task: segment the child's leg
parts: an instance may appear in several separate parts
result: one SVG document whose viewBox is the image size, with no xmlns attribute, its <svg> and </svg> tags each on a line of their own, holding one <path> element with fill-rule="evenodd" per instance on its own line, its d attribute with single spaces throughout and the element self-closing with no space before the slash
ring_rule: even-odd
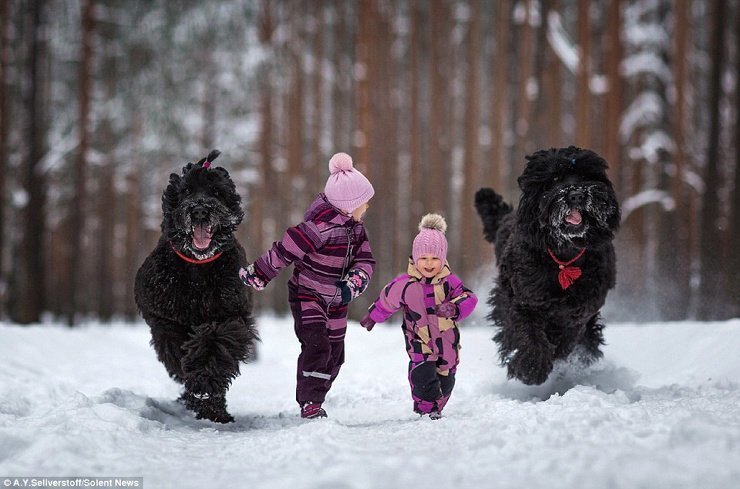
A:
<svg viewBox="0 0 740 489">
<path fill-rule="evenodd" d="M 437 372 L 441 387 L 442 395 L 437 402 L 437 410 L 441 412 L 448 401 L 455 384 L 455 378 L 456 368 L 459 362 L 459 332 L 456 327 L 442 332 L 440 357 L 437 361 Z"/>
<path fill-rule="evenodd" d="M 297 363 L 297 377 L 296 400 L 300 404 L 310 401 L 314 403 L 322 403 L 331 381 L 332 373 L 330 368 L 331 352 L 331 347 L 328 334 L 326 314 L 319 303 L 311 301 L 295 301 L 290 303 L 291 309 L 294 319 L 295 333 L 301 345 L 301 350 Z"/>
<path fill-rule="evenodd" d="M 327 368 L 331 375 L 331 377 L 326 387 L 327 392 L 331 388 L 332 382 L 336 379 L 345 359 L 345 347 L 344 343 L 347 326 L 347 314 L 348 308 L 346 305 L 335 308 L 330 308 L 328 314 L 328 319 L 326 325 L 330 349 L 330 356 Z"/>
<path fill-rule="evenodd" d="M 435 407 L 435 403 L 442 395 L 441 387 L 436 370 L 436 361 L 423 361 L 415 362 L 412 355 L 412 359 L 409 364 L 409 381 L 414 402 L 414 410 L 419 413 L 423 414 L 431 412 Z"/>
<path fill-rule="evenodd" d="M 438 372 L 438 380 L 439 378 L 442 393 L 442 397 L 437 400 L 437 407 L 438 411 L 442 411 L 450 397 L 455 384 L 455 373 L 456 369 L 451 369 L 451 370 L 441 373 Z"/>
</svg>

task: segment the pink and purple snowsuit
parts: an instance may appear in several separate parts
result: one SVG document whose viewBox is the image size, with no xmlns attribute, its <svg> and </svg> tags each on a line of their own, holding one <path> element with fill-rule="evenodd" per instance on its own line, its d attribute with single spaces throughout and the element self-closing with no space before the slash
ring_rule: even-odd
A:
<svg viewBox="0 0 740 489">
<path fill-rule="evenodd" d="M 477 303 L 477 298 L 471 290 L 467 289 L 459 278 L 451 272 L 446 263 L 441 272 L 431 279 L 423 277 L 411 260 L 407 273 L 397 277 L 384 288 L 379 297 L 369 309 L 369 317 L 377 323 L 385 321 L 397 311 L 403 309 L 403 327 L 407 351 L 410 359 L 408 376 L 414 403 L 414 410 L 419 413 L 441 412 L 448 400 L 454 387 L 456 368 L 459 362 L 460 334 L 456 323 L 471 315 Z M 458 307 L 458 315 L 449 319 L 437 316 L 435 312 L 436 306 L 445 302 L 451 302 Z"/>
<path fill-rule="evenodd" d="M 355 297 L 365 290 L 371 277 L 375 263 L 363 224 L 340 212 L 327 201 L 322 192 L 309 207 L 305 214 L 303 222 L 287 230 L 282 240 L 274 243 L 271 249 L 255 261 L 255 271 L 266 282 L 277 276 L 280 270 L 294 263 L 296 268 L 289 282 L 289 300 L 295 323 L 295 332 L 301 344 L 301 352 L 298 359 L 296 399 L 300 405 L 309 402 L 321 404 L 344 363 L 344 341 L 347 323 L 347 303 L 343 303 L 341 290 L 336 283 L 350 276 L 354 283 Z"/>
</svg>

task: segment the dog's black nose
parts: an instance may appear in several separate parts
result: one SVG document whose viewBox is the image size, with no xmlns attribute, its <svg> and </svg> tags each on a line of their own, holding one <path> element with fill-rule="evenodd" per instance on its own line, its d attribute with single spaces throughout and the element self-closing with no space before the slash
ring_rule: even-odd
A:
<svg viewBox="0 0 740 489">
<path fill-rule="evenodd" d="M 194 220 L 199 221 L 203 221 L 207 219 L 209 215 L 209 212 L 205 207 L 201 206 L 197 206 L 191 211 L 191 215 Z"/>
<path fill-rule="evenodd" d="M 573 190 L 568 193 L 568 203 L 575 206 L 582 205 L 585 199 L 585 194 L 580 190 Z"/>
</svg>

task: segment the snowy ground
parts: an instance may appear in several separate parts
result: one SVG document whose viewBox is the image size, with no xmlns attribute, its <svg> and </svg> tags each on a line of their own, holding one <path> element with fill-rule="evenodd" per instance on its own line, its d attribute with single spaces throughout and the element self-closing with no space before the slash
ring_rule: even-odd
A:
<svg viewBox="0 0 740 489">
<path fill-rule="evenodd" d="M 508 380 L 495 362 L 490 328 L 470 325 L 462 330 L 462 355 L 457 387 L 441 421 L 422 420 L 412 413 L 406 378 L 406 360 L 399 328 L 378 326 L 371 334 L 352 324 L 347 339 L 347 363 L 325 405 L 330 419 L 305 422 L 298 419 L 294 396 L 294 364 L 298 349 L 289 320 L 263 316 L 260 321 L 262 342 L 259 361 L 244 368 L 229 394 L 228 403 L 238 422 L 224 427 L 191 418 L 172 401 L 179 393 L 148 345 L 148 331 L 144 325 L 67 329 L 60 326 L 24 328 L 0 324 L 0 476 L 143 476 L 146 488 L 242 487 L 279 489 L 322 488 L 634 488 L 740 488 L 740 320 L 723 323 L 687 323 L 607 326 L 605 361 L 587 373 L 565 369 L 536 389 Z"/>
</svg>

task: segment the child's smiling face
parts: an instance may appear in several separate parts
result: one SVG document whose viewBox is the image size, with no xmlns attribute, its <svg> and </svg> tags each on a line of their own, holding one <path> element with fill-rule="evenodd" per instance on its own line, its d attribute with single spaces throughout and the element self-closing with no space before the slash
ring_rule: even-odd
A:
<svg viewBox="0 0 740 489">
<path fill-rule="evenodd" d="M 423 254 L 418 259 L 415 264 L 416 269 L 426 278 L 433 278 L 441 271 L 443 264 L 440 258 L 431 254 Z"/>
</svg>

